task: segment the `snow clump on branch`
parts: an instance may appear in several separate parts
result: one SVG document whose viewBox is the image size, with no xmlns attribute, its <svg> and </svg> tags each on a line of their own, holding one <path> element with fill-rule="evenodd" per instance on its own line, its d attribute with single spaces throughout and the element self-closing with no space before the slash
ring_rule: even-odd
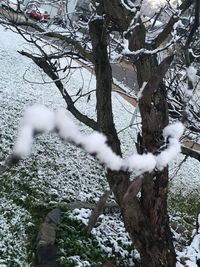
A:
<svg viewBox="0 0 200 267">
<path fill-rule="evenodd" d="M 166 139 L 168 143 L 167 148 L 159 154 L 157 156 L 151 153 L 141 155 L 137 154 L 134 154 L 127 158 L 122 158 L 113 152 L 111 148 L 107 144 L 107 139 L 103 134 L 96 131 L 88 135 L 83 135 L 79 130 L 76 124 L 69 117 L 66 110 L 59 110 L 55 112 L 51 111 L 46 107 L 41 105 L 33 105 L 26 110 L 22 121 L 22 127 L 18 135 L 13 151 L 13 158 L 23 159 L 29 156 L 31 152 L 31 148 L 33 143 L 34 135 L 38 133 L 42 133 L 57 132 L 63 141 L 71 142 L 78 146 L 82 147 L 87 152 L 95 156 L 99 161 L 102 164 L 107 168 L 117 171 L 121 170 L 123 171 L 134 172 L 135 175 L 140 175 L 146 172 L 150 172 L 156 169 L 161 170 L 168 165 L 170 161 L 174 159 L 181 151 L 181 147 L 178 139 L 180 138 L 184 130 L 184 126 L 179 122 L 167 126 L 163 131 L 163 135 Z"/>
<path fill-rule="evenodd" d="M 31 154 L 31 149 L 33 142 L 33 128 L 28 125 L 24 125 L 19 131 L 17 139 L 13 149 L 13 154 L 18 156 L 19 158 L 23 159 L 27 157 Z"/>
<path fill-rule="evenodd" d="M 48 109 L 47 107 L 43 105 L 35 104 L 35 105 L 28 107 L 25 112 L 22 122 L 22 125 L 29 125 L 35 132 L 48 133 L 54 130 L 55 124 L 55 116 L 54 112 Z"/>
<path fill-rule="evenodd" d="M 157 169 L 161 170 L 168 165 L 168 163 L 175 159 L 177 155 L 181 152 L 181 147 L 179 141 L 184 131 L 184 127 L 182 123 L 180 122 L 176 122 L 172 124 L 165 127 L 163 131 L 163 137 L 165 137 L 167 139 L 168 143 L 168 147 L 157 156 L 157 166 L 156 164 Z"/>
<path fill-rule="evenodd" d="M 58 132 L 59 136 L 64 140 L 68 141 L 72 141 L 76 143 L 76 144 L 80 142 L 81 136 L 81 135 L 77 127 L 73 121 L 69 118 L 68 117 L 65 110 L 63 109 L 61 109 L 57 111 L 56 114 L 55 119 L 56 117 L 55 123 L 55 127 Z"/>
<path fill-rule="evenodd" d="M 23 159 L 27 157 L 31 154 L 31 148 L 32 146 L 35 133 L 48 133 L 54 130 L 55 124 L 55 114 L 46 107 L 42 105 L 39 105 L 35 104 L 35 105 L 28 107 L 25 112 L 21 124 L 21 128 L 18 134 L 18 137 L 15 144 L 13 151 L 14 155 L 17 155 L 18 157 Z"/>
<path fill-rule="evenodd" d="M 170 138 L 180 139 L 184 131 L 184 127 L 182 123 L 180 122 L 176 122 L 172 124 L 165 127 L 163 131 L 163 137 L 169 138 L 172 137 Z"/>
<path fill-rule="evenodd" d="M 197 72 L 197 69 L 193 66 L 190 65 L 186 70 L 186 73 L 189 80 L 194 84 L 195 83 L 197 79 L 197 74 L 196 76 Z"/>
</svg>

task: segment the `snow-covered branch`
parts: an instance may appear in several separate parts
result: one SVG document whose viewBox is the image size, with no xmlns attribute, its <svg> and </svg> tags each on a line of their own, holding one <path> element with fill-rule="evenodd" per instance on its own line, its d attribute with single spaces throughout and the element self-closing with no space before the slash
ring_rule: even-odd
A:
<svg viewBox="0 0 200 267">
<path fill-rule="evenodd" d="M 167 49 L 173 44 L 175 43 L 173 42 L 175 41 L 171 40 L 164 46 L 160 48 L 158 48 L 151 50 L 147 50 L 149 49 L 142 48 L 136 51 L 130 51 L 128 47 L 129 47 L 129 44 L 128 40 L 124 39 L 123 48 L 122 54 L 128 56 L 139 56 L 144 54 L 149 55 L 157 54 Z"/>
<path fill-rule="evenodd" d="M 156 155 L 149 153 L 141 155 L 139 154 L 134 154 L 126 158 L 122 158 L 114 153 L 111 148 L 107 144 L 107 139 L 102 133 L 95 131 L 91 134 L 87 135 L 82 134 L 72 119 L 69 118 L 66 110 L 60 110 L 53 112 L 46 107 L 41 105 L 33 105 L 27 109 L 22 120 L 21 127 L 13 150 L 13 154 L 11 158 L 11 164 L 13 158 L 15 162 L 16 160 L 23 159 L 30 156 L 34 137 L 38 133 L 42 133 L 57 132 L 63 141 L 70 142 L 81 147 L 90 154 L 94 155 L 99 161 L 102 164 L 107 168 L 118 171 L 120 170 L 125 171 L 132 172 L 137 175 L 140 175 L 146 172 L 151 172 L 155 169 L 161 170 L 169 164 L 169 162 L 175 158 L 181 150 L 179 139 L 183 133 L 184 129 L 182 123 L 178 122 L 166 127 L 163 132 L 163 136 L 166 140 L 167 144 L 166 149 L 161 152 L 160 154 Z"/>
</svg>

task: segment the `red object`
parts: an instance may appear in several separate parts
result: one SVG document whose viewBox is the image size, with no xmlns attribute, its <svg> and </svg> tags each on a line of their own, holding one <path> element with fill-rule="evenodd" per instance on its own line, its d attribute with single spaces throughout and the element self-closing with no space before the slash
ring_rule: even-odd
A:
<svg viewBox="0 0 200 267">
<path fill-rule="evenodd" d="M 29 16 L 37 20 L 43 21 L 47 21 L 49 18 L 49 13 L 48 15 L 47 11 L 44 11 L 40 9 L 34 9 L 30 11 Z"/>
</svg>

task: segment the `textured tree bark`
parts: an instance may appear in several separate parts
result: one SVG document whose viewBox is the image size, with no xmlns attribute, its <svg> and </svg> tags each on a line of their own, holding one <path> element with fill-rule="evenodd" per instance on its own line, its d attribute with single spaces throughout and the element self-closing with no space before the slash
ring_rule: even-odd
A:
<svg viewBox="0 0 200 267">
<path fill-rule="evenodd" d="M 167 210 L 168 170 L 166 167 L 163 171 L 144 175 L 143 180 L 141 194 L 141 199 L 137 200 L 135 197 L 124 203 L 124 219 L 126 227 L 133 240 L 134 244 L 140 253 L 142 265 L 144 267 L 172 267 L 176 265 L 176 257 L 172 241 L 172 237 L 169 226 L 169 222 Z M 142 147 L 143 151 L 148 151 L 155 152 L 162 142 L 162 130 L 168 121 L 165 96 L 163 91 L 161 91 L 162 85 L 161 87 L 150 100 L 149 106 L 147 103 L 140 103 L 140 110 L 142 118 Z"/>
<path fill-rule="evenodd" d="M 105 25 L 104 26 L 105 21 L 102 19 L 95 19 L 90 24 L 90 34 L 92 42 L 93 50 L 93 57 L 95 62 L 96 86 L 96 97 L 97 101 L 96 103 L 97 119 L 98 129 L 106 135 L 108 139 L 109 144 L 117 154 L 121 154 L 120 142 L 118 138 L 113 120 L 112 107 L 111 93 L 112 89 L 112 72 L 111 67 L 109 61 L 107 50 L 107 35 Z"/>
<path fill-rule="evenodd" d="M 175 267 L 176 259 L 169 226 L 169 222 L 167 212 L 167 197 L 168 171 L 166 168 L 163 172 L 145 175 L 143 179 L 141 195 L 141 200 L 134 195 L 130 195 L 125 198 L 128 189 L 130 184 L 129 178 L 129 174 L 122 172 L 115 172 L 108 170 L 108 181 L 114 192 L 115 198 L 121 208 L 125 226 L 131 237 L 135 246 L 141 254 L 142 267 Z M 100 19 L 90 22 L 90 33 L 93 49 L 93 54 L 97 84 L 96 92 L 97 100 L 97 123 L 100 131 L 107 135 L 109 145 L 119 155 L 121 155 L 120 142 L 118 138 L 113 120 L 112 110 L 111 95 L 112 74 L 107 52 L 107 41 L 105 20 Z M 142 119 L 142 130 L 143 140 L 141 144 L 143 151 L 148 151 L 155 152 L 163 142 L 162 137 L 162 130 L 168 123 L 168 117 L 165 88 L 163 84 L 152 94 L 147 103 L 140 102 L 140 108 Z M 157 63 L 155 58 L 146 55 L 140 57 L 136 63 L 139 84 L 149 80 L 153 71 L 155 70 Z M 132 36 L 131 49 L 137 48 L 138 49 L 144 45 L 145 32 L 141 32 L 141 27 L 135 30 L 140 30 L 139 38 Z"/>
<path fill-rule="evenodd" d="M 169 225 L 169 220 L 167 210 L 168 177 L 168 169 L 166 168 L 162 171 L 156 171 L 152 173 L 144 175 L 142 184 L 141 197 L 139 200 L 135 197 L 124 202 L 124 210 L 123 210 L 125 225 L 133 241 L 141 256 L 142 267 L 175 267 L 176 263 L 176 257 Z M 152 88 L 152 95 L 146 97 L 142 97 L 139 103 L 140 111 L 142 119 L 142 136 L 141 151 L 156 153 L 161 145 L 163 144 L 162 131 L 164 127 L 168 124 L 168 116 L 165 87 L 164 84 L 160 83 L 159 88 Z M 150 70 L 146 71 L 147 66 L 152 66 L 155 71 L 155 66 L 151 63 L 156 61 L 149 58 L 147 63 L 148 57 L 145 57 L 145 62 L 143 59 L 136 65 L 139 77 L 144 81 L 148 78 L 147 73 L 150 73 Z M 145 66 L 142 65 L 144 61 Z M 146 93 L 149 94 L 148 90 Z"/>
<path fill-rule="evenodd" d="M 145 267 L 149 266 L 156 267 L 172 267 L 176 265 L 176 257 L 174 247 L 172 241 L 172 236 L 170 232 L 169 222 L 167 208 L 168 178 L 168 169 L 166 168 L 162 171 L 157 171 L 154 173 L 144 175 L 141 196 L 141 206 L 148 225 L 145 226 L 145 231 L 141 229 L 144 233 L 139 235 L 143 237 L 143 242 L 140 251 L 142 258 L 142 266 Z M 142 97 L 139 103 L 140 111 L 142 119 L 142 150 L 145 151 L 155 153 L 163 143 L 162 130 L 168 123 L 168 110 L 167 105 L 165 85 L 161 82 L 158 87 L 154 88 L 151 97 Z M 157 66 L 156 58 L 151 56 L 146 56 L 145 60 L 149 63 L 145 63 L 145 68 L 138 58 L 139 64 L 136 63 L 137 71 L 143 81 L 149 80 L 151 78 L 146 75 L 152 71 L 158 72 L 156 68 Z M 144 69 L 150 67 L 149 71 Z M 148 233 L 144 232 L 148 229 Z"/>
<path fill-rule="evenodd" d="M 142 267 L 175 267 L 176 263 L 176 257 L 171 235 L 167 210 L 168 176 L 168 170 L 167 168 L 162 171 L 144 175 L 141 193 L 141 197 L 138 205 L 135 199 L 130 204 L 125 203 L 125 223 L 136 247 L 139 251 L 141 255 Z M 139 106 L 142 119 L 142 138 L 140 150 L 144 152 L 148 152 L 157 153 L 158 149 L 163 143 L 162 130 L 168 123 L 168 111 L 165 86 L 163 82 L 158 82 L 161 77 L 158 76 L 154 78 L 157 82 L 153 82 L 147 91 L 143 93 L 146 95 L 140 99 Z M 156 55 L 146 55 L 144 54 L 139 56 L 135 62 L 137 71 L 137 78 L 139 87 L 142 87 L 143 83 L 149 81 L 158 71 L 157 67 L 158 65 Z M 134 29 L 131 36 L 129 38 L 129 49 L 133 51 L 143 48 L 152 49 L 145 44 L 145 29 L 142 23 L 140 22 L 139 26 Z M 169 64 L 171 59 L 170 58 L 165 62 Z M 165 70 L 163 73 L 167 70 L 166 66 L 163 66 Z M 131 204 L 133 207 L 131 210 Z"/>
<path fill-rule="evenodd" d="M 107 34 L 105 25 L 105 21 L 102 19 L 96 19 L 90 23 L 90 33 L 92 44 L 96 78 L 96 96 L 97 104 L 96 102 L 97 116 L 97 123 L 99 131 L 103 132 L 107 136 L 108 144 L 113 150 L 117 154 L 121 156 L 122 155 L 121 151 L 120 142 L 115 127 L 113 119 L 111 94 L 112 90 L 112 72 L 108 56 L 107 49 Z M 113 190 L 117 203 L 121 206 L 122 201 L 125 193 L 129 185 L 129 174 L 127 173 L 108 170 L 107 173 L 107 178 L 110 186 Z"/>
</svg>

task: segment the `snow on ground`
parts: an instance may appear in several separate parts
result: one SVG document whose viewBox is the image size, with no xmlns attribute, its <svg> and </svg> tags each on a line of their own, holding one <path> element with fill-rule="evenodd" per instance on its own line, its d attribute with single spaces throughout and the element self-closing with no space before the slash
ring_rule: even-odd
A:
<svg viewBox="0 0 200 267">
<path fill-rule="evenodd" d="M 154 12 L 158 12 L 159 9 L 167 4 L 167 1 L 165 0 L 144 0 L 142 5 L 142 9 L 141 10 L 142 14 L 144 14 L 151 17 L 152 16 L 156 13 Z M 176 6 L 176 5 L 181 3 L 181 1 L 179 0 L 171 0 L 169 1 L 172 5 Z M 163 20 L 166 21 L 166 18 L 165 15 Z"/>
<path fill-rule="evenodd" d="M 34 203 L 34 205 L 65 202 L 72 200 L 93 201 L 102 194 L 106 186 L 105 177 L 105 171 L 95 160 L 80 149 L 68 144 L 63 144 L 54 134 L 47 134 L 49 135 L 37 137 L 34 143 L 34 151 L 31 158 L 24 160 L 17 166 L 13 167 L 2 175 L 0 179 L 1 188 L 0 221 L 1 232 L 0 237 L 0 263 L 8 264 L 11 260 L 22 261 L 18 266 L 26 261 L 26 225 L 32 224 L 32 214 L 30 208 L 30 203 Z M 0 27 L 1 40 L 0 47 L 0 128 L 1 145 L 0 154 L 0 161 L 3 161 L 11 152 L 17 133 L 18 126 L 23 112 L 27 106 L 35 103 L 43 104 L 52 109 L 56 109 L 61 107 L 65 108 L 66 105 L 56 87 L 46 78 L 49 83 L 45 84 L 37 84 L 37 82 L 42 83 L 41 74 L 39 70 L 31 61 L 17 53 L 17 50 L 21 50 L 25 45 L 23 40 L 15 34 L 9 31 L 5 31 Z M 131 154 L 135 151 L 134 144 L 136 140 L 137 126 L 125 129 L 130 123 L 135 109 L 118 95 L 113 92 L 113 109 L 116 127 L 120 134 L 123 152 L 127 156 Z M 173 178 L 173 192 L 180 189 L 180 186 L 187 185 L 183 190 L 186 195 L 194 190 L 200 191 L 198 186 L 200 177 L 198 165 L 195 160 L 189 159 L 183 165 L 184 168 Z M 82 86 L 89 91 L 95 88 L 95 80 L 88 71 L 76 69 L 71 77 L 70 83 L 65 84 L 71 94 L 76 94 Z M 91 98 L 88 104 L 87 99 L 82 99 L 77 103 L 77 107 L 91 118 L 95 118 L 95 97 L 91 93 Z M 96 235 L 101 247 L 109 250 L 106 246 L 108 232 L 105 226 L 103 231 L 97 229 Z M 117 228 L 116 233 L 120 241 L 125 232 L 121 224 L 120 217 L 117 218 L 115 227 Z M 113 219 L 105 216 L 103 225 L 113 227 Z M 183 158 L 181 155 L 172 166 L 171 171 L 173 175 L 175 168 Z M 76 121 L 83 133 L 89 133 L 91 131 Z M 29 83 L 23 80 L 23 76 L 26 71 L 26 77 L 35 83 Z M 114 243 L 114 248 L 121 249 Z M 8 249 L 12 246 L 12 252 Z M 135 122 L 139 122 L 138 118 Z"/>
<path fill-rule="evenodd" d="M 8 220 L 5 213 L 0 212 L 4 228 L 2 234 L 3 238 L 0 242 L 0 259 L 6 263 L 10 262 L 8 255 L 8 242 L 19 242 L 21 244 L 13 247 L 12 255 L 16 255 L 19 252 L 17 259 L 24 262 L 26 253 L 24 243 L 26 243 L 25 232 L 25 227 L 32 215 L 29 209 L 30 201 L 40 206 L 40 203 L 51 203 L 64 202 L 72 200 L 92 201 L 101 195 L 106 186 L 105 179 L 105 171 L 95 160 L 80 149 L 68 144 L 64 145 L 54 134 L 48 134 L 50 135 L 38 137 L 34 144 L 34 151 L 32 157 L 22 162 L 17 166 L 5 173 L 0 178 L 2 196 L 9 202 L 17 203 L 14 209 L 10 209 Z M 57 89 L 52 82 L 45 85 L 36 83 L 30 84 L 23 80 L 23 76 L 26 70 L 26 78 L 35 82 L 42 82 L 40 72 L 36 66 L 30 61 L 16 52 L 25 46 L 23 39 L 9 31 L 5 32 L 1 26 L 0 63 L 1 67 L 0 80 L 0 95 L 1 103 L 0 110 L 1 132 L 1 141 L 0 158 L 2 162 L 10 154 L 17 134 L 17 130 L 20 123 L 20 119 L 26 107 L 34 103 L 44 104 L 53 110 L 61 107 L 65 108 L 66 105 Z M 129 125 L 133 111 L 133 108 L 125 103 L 124 100 L 115 94 L 113 100 L 115 106 L 116 122 L 119 131 Z M 87 71 L 83 71 L 82 76 L 79 69 L 73 75 L 71 81 L 66 85 L 71 94 L 76 94 L 79 89 L 83 86 L 81 77 L 84 76 L 84 87 L 86 91 L 95 88 L 95 81 Z M 95 119 L 95 107 L 94 96 L 92 96 L 89 105 L 85 99 L 76 105 L 87 115 Z M 22 222 L 21 228 L 17 231 L 13 233 L 10 225 L 13 218 L 18 214 L 17 220 Z M 133 143 L 134 137 L 134 131 L 130 130 L 120 133 Z M 76 122 L 81 128 L 83 132 L 91 132 L 90 130 Z M 128 146 L 127 144 L 123 146 L 125 151 Z M 17 250 L 21 246 L 25 250 Z M 125 118 L 118 115 L 126 114 Z M 26 211 L 22 206 L 28 207 Z M 10 212 L 15 209 L 15 214 Z M 6 237 L 11 237 L 8 241 Z"/>
<path fill-rule="evenodd" d="M 99 246 L 110 258 L 113 254 L 113 252 L 119 254 L 124 260 L 124 264 L 127 264 L 127 266 L 134 266 L 132 259 L 133 256 L 136 259 L 140 258 L 136 250 L 127 251 L 127 247 L 131 248 L 131 242 L 127 233 L 124 228 L 124 225 L 119 216 L 119 214 L 115 214 L 111 216 L 106 216 L 102 214 L 99 219 L 100 223 L 92 230 L 92 234 L 95 235 Z M 83 209 L 76 209 L 72 212 L 71 217 L 81 221 L 87 225 L 91 211 L 87 209 L 81 208 Z M 106 235 L 103 234 L 106 233 Z"/>
<path fill-rule="evenodd" d="M 3 263 L 9 263 L 9 266 L 15 266 L 20 263 L 24 261 L 24 257 L 26 254 L 26 235 L 24 230 L 24 224 L 29 222 L 30 217 L 27 211 L 23 208 L 18 206 L 11 200 L 6 196 L 1 196 L 0 199 L 0 266 L 3 266 Z"/>
<path fill-rule="evenodd" d="M 185 155 L 181 155 L 171 164 L 170 169 L 171 185 L 170 189 L 171 193 L 176 194 L 180 194 L 187 202 L 187 196 L 189 202 L 189 196 L 198 196 L 200 191 L 200 178 L 199 161 L 189 157 L 185 162 Z M 180 166 L 180 169 L 177 167 Z"/>
</svg>

